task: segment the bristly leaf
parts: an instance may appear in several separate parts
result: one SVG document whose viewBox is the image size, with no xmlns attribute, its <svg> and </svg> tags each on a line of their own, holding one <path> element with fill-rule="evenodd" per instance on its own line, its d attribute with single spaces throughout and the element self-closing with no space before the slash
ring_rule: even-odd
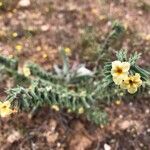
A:
<svg viewBox="0 0 150 150">
<path fill-rule="evenodd" d="M 138 59 L 140 59 L 141 55 L 141 53 L 133 52 L 135 53 L 131 54 L 128 61 L 129 61 L 131 65 L 135 65 Z"/>
<path fill-rule="evenodd" d="M 116 53 L 116 56 L 119 61 L 124 62 L 122 61 L 127 61 L 127 50 L 123 49 L 122 49 Z"/>
</svg>

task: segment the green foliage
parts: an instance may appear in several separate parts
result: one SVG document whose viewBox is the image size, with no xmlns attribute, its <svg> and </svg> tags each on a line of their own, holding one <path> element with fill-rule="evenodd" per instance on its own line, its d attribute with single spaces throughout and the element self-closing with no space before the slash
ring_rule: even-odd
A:
<svg viewBox="0 0 150 150">
<path fill-rule="evenodd" d="M 103 47 L 102 46 L 103 51 L 106 50 L 108 50 L 109 46 L 111 45 L 112 41 L 116 41 L 119 40 L 119 39 L 123 34 L 125 30 L 123 25 L 119 22 L 118 21 L 114 21 L 112 24 L 112 29 L 110 33 L 108 35 L 104 42 Z"/>
<path fill-rule="evenodd" d="M 47 83 L 49 84 L 39 81 L 37 81 L 33 83 L 31 87 L 27 89 L 20 87 L 18 87 L 14 89 L 10 89 L 8 92 L 9 94 L 8 99 L 12 100 L 12 103 L 16 103 L 17 101 L 17 107 L 22 110 L 30 110 L 34 107 L 32 106 L 37 106 L 51 105 L 49 106 L 55 105 L 59 106 L 61 108 L 67 108 L 72 110 L 73 111 L 78 111 L 78 108 L 82 107 L 86 109 L 91 107 L 90 106 L 90 105 L 93 100 L 92 96 L 88 94 L 83 92 L 79 93 L 73 92 L 75 91 L 70 91 L 66 88 L 63 87 L 63 86 L 50 83 Z"/>
<path fill-rule="evenodd" d="M 27 69 L 28 67 L 32 76 L 37 77 L 41 79 L 46 80 L 50 82 L 56 83 L 61 81 L 62 80 L 58 77 L 52 74 L 47 72 L 39 66 L 36 64 L 30 63 L 26 65 Z"/>
<path fill-rule="evenodd" d="M 88 110 L 86 116 L 87 114 L 87 119 L 92 122 L 93 122 L 98 125 L 100 124 L 104 124 L 104 125 L 108 123 L 108 117 L 106 112 L 102 111 L 98 108 L 92 108 Z"/>
<path fill-rule="evenodd" d="M 4 56 L 0 56 L 0 60 L 1 74 L 4 73 L 14 78 L 15 79 L 15 83 L 21 85 L 26 85 L 27 83 L 27 86 L 30 82 L 28 78 L 22 74 L 19 73 L 18 68 L 18 61 L 16 59 L 3 57 Z"/>
<path fill-rule="evenodd" d="M 112 43 L 117 43 L 115 42 L 119 41 L 123 34 L 125 30 L 123 25 L 119 22 L 118 21 L 114 21 L 112 24 L 111 30 L 105 39 L 103 43 L 103 45 L 102 43 L 100 48 L 99 46 L 98 53 L 99 51 L 98 57 L 97 57 L 94 71 L 100 71 L 98 70 L 102 68 L 100 68 L 100 63 L 99 63 L 100 61 L 104 61 L 105 60 L 106 62 L 106 59 L 109 60 L 112 54 L 111 53 L 110 51 L 109 53 L 109 48 L 111 47 Z M 102 62 L 101 62 L 102 65 L 104 63 Z"/>
<path fill-rule="evenodd" d="M 16 59 L 12 59 L 1 56 L 0 57 L 0 64 L 2 64 L 7 68 L 11 68 L 13 70 L 17 70 L 18 68 L 18 61 Z"/>
<path fill-rule="evenodd" d="M 112 40 L 118 40 L 124 31 L 123 27 L 119 22 L 114 22 L 112 26 L 112 30 L 109 34 L 104 43 L 103 46 L 99 46 L 99 54 L 97 57 L 95 66 L 93 66 L 93 71 L 86 68 L 84 64 L 74 65 L 70 66 L 69 59 L 64 49 L 59 50 L 62 61 L 62 66 L 54 64 L 54 69 L 50 72 L 46 71 L 38 65 L 32 63 L 28 63 L 24 65 L 29 72 L 28 76 L 19 72 L 18 61 L 14 59 L 10 59 L 0 56 L 0 68 L 2 76 L 5 73 L 11 76 L 15 79 L 17 85 L 21 85 L 14 88 L 9 89 L 7 92 L 8 95 L 7 98 L 11 103 L 13 108 L 17 108 L 22 111 L 29 111 L 33 112 L 36 108 L 46 106 L 56 106 L 60 108 L 60 109 L 71 110 L 71 112 L 79 113 L 80 108 L 82 108 L 85 116 L 87 117 L 87 119 L 97 124 L 106 124 L 107 120 L 107 114 L 101 104 L 105 104 L 117 99 L 124 99 L 127 95 L 126 91 L 123 91 L 120 87 L 115 85 L 113 81 L 111 73 L 112 64 L 111 60 L 105 63 L 103 69 L 100 69 L 99 65 L 99 61 L 103 62 L 104 58 L 109 60 L 107 56 L 108 50 L 111 44 L 110 44 Z M 150 83 L 149 78 L 150 73 L 136 64 L 141 55 L 136 52 L 130 55 L 128 55 L 126 50 L 122 49 L 116 53 L 117 60 L 124 62 L 124 61 L 129 62 L 131 66 L 130 71 L 131 74 L 139 73 L 143 82 L 143 87 L 140 88 L 139 92 L 144 91 L 148 92 Z"/>
<path fill-rule="evenodd" d="M 140 58 L 141 54 L 136 52 L 135 52 L 129 56 L 129 58 L 128 60 L 127 50 L 123 49 L 118 52 L 116 54 L 117 59 L 122 62 L 125 61 L 129 62 L 131 65 L 135 65 L 136 64 L 138 59 Z"/>
<path fill-rule="evenodd" d="M 50 106 L 56 105 L 57 106 L 62 109 L 72 110 L 70 111 L 78 113 L 79 109 L 83 107 L 84 112 L 86 117 L 87 115 L 87 119 L 95 123 L 96 124 L 105 124 L 107 121 L 107 114 L 95 106 L 93 110 L 92 106 L 95 100 L 94 95 L 90 94 L 92 93 L 87 93 L 86 91 L 76 92 L 72 90 L 69 90 L 63 86 L 56 84 L 46 82 L 43 80 L 36 80 L 31 84 L 30 88 L 25 88 L 21 87 L 13 88 L 7 91 L 8 97 L 6 98 L 12 102 L 13 108 L 19 108 L 19 110 L 26 111 L 31 111 L 36 108 L 49 105 Z"/>
</svg>

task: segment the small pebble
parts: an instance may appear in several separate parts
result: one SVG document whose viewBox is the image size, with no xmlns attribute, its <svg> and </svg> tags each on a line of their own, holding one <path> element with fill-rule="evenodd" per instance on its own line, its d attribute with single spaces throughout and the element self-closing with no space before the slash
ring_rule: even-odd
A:
<svg viewBox="0 0 150 150">
<path fill-rule="evenodd" d="M 150 113 L 150 109 L 146 109 L 145 113 L 148 114 Z"/>
<path fill-rule="evenodd" d="M 104 150 L 111 150 L 111 149 L 110 145 L 109 145 L 105 143 L 104 146 Z"/>
<path fill-rule="evenodd" d="M 150 128 L 149 129 L 148 127 L 147 132 L 150 133 Z"/>
</svg>

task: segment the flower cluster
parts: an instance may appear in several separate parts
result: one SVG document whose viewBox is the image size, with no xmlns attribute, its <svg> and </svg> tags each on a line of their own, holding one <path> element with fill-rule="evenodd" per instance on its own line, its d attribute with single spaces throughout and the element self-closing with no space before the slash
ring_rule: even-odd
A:
<svg viewBox="0 0 150 150">
<path fill-rule="evenodd" d="M 115 84 L 120 86 L 122 89 L 126 89 L 130 94 L 134 94 L 142 84 L 142 82 L 141 77 L 139 73 L 135 73 L 135 75 L 129 75 L 130 67 L 130 63 L 128 62 L 122 62 L 117 60 L 117 61 L 112 62 L 111 74 L 113 78 L 113 80 Z"/>
</svg>

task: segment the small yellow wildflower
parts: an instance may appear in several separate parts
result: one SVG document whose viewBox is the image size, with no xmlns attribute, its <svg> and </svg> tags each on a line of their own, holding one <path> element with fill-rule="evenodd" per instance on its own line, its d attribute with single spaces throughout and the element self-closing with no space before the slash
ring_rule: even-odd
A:
<svg viewBox="0 0 150 150">
<path fill-rule="evenodd" d="M 80 114 L 83 114 L 84 112 L 84 108 L 82 107 L 81 106 L 78 110 L 79 115 Z"/>
<path fill-rule="evenodd" d="M 104 127 L 104 125 L 101 124 L 100 127 L 102 130 Z"/>
<path fill-rule="evenodd" d="M 31 74 L 30 69 L 26 66 L 24 66 L 23 69 L 23 74 L 27 77 L 29 77 Z"/>
<path fill-rule="evenodd" d="M 59 111 L 60 110 L 58 105 L 52 105 L 51 108 L 52 109 L 56 111 Z"/>
<path fill-rule="evenodd" d="M 115 103 L 116 105 L 120 105 L 121 104 L 121 100 L 116 100 Z"/>
<path fill-rule="evenodd" d="M 138 89 L 138 86 L 139 88 L 142 84 L 142 80 L 140 79 L 141 77 L 139 73 L 135 73 L 135 75 L 132 75 L 125 78 L 120 86 L 122 89 L 127 89 L 130 94 L 134 94 Z"/>
<path fill-rule="evenodd" d="M 17 37 L 19 35 L 17 34 L 19 33 L 16 32 L 12 33 L 12 35 L 13 37 Z"/>
<path fill-rule="evenodd" d="M 70 109 L 68 109 L 67 112 L 70 113 L 73 111 Z"/>
<path fill-rule="evenodd" d="M 43 56 L 43 58 L 47 58 L 49 56 L 45 53 L 41 56 Z"/>
<path fill-rule="evenodd" d="M 21 51 L 23 47 L 23 46 L 19 44 L 15 46 L 15 48 L 18 52 L 22 52 Z"/>
<path fill-rule="evenodd" d="M 145 36 L 145 40 L 150 41 L 150 34 L 149 34 Z"/>
<path fill-rule="evenodd" d="M 12 111 L 14 110 L 10 109 L 10 102 L 8 101 L 4 101 L 6 102 L 0 102 L 0 116 L 2 117 L 6 117 L 11 114 L 14 112 Z"/>
<path fill-rule="evenodd" d="M 43 49 L 39 46 L 37 46 L 36 50 L 39 51 L 41 51 Z"/>
<path fill-rule="evenodd" d="M 71 56 L 71 49 L 67 47 L 67 48 L 64 49 L 65 52 L 67 56 Z"/>
<path fill-rule="evenodd" d="M 2 1 L 1 3 L 0 1 L 0 7 L 4 6 L 3 5 Z"/>
<path fill-rule="evenodd" d="M 100 15 L 99 18 L 101 21 L 106 20 L 107 20 L 107 17 L 104 15 Z"/>
<path fill-rule="evenodd" d="M 13 55 L 10 55 L 7 57 L 12 58 L 13 58 Z"/>
<path fill-rule="evenodd" d="M 112 61 L 112 66 L 111 73 L 113 77 L 113 81 L 114 81 L 116 85 L 120 85 L 122 81 L 128 74 L 128 72 L 130 68 L 130 63 L 126 62 L 114 61 L 113 63 Z"/>
<path fill-rule="evenodd" d="M 95 8 L 94 7 L 91 11 L 91 13 L 95 15 L 99 15 L 99 10 Z"/>
</svg>

